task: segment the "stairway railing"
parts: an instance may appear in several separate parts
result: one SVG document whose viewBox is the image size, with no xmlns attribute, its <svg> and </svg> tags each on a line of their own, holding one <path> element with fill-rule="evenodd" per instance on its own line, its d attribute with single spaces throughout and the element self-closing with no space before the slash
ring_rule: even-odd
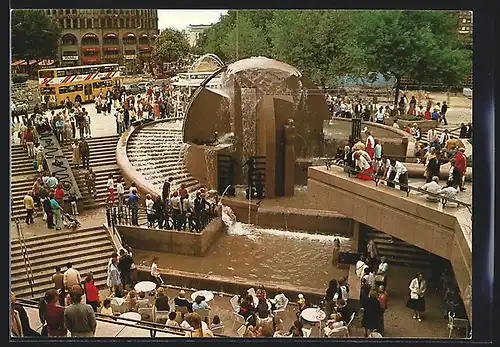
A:
<svg viewBox="0 0 500 347">
<path fill-rule="evenodd" d="M 29 257 L 29 253 L 26 244 L 22 227 L 21 223 L 17 217 L 14 217 L 13 210 L 11 213 L 14 220 L 16 224 L 19 244 L 20 244 L 22 256 L 23 256 L 24 267 L 26 272 L 27 280 L 30 287 L 31 295 L 34 298 L 34 279 L 31 262 Z"/>
</svg>

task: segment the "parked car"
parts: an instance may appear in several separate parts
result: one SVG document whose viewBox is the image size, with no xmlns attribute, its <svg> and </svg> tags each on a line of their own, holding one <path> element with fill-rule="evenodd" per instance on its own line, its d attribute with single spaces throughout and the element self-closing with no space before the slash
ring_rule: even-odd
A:
<svg viewBox="0 0 500 347">
<path fill-rule="evenodd" d="M 140 94 L 141 92 L 141 91 L 140 87 L 136 84 L 127 84 L 129 85 L 124 85 L 126 93 L 129 94 Z"/>
</svg>

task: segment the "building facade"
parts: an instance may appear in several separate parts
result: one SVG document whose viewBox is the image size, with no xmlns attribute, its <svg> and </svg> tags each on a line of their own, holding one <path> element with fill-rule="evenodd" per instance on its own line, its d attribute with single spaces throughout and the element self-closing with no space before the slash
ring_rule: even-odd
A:
<svg viewBox="0 0 500 347">
<path fill-rule="evenodd" d="M 211 27 L 211 25 L 189 25 L 185 30 L 184 28 L 183 33 L 188 41 L 191 47 L 197 46 L 196 45 L 196 44 L 201 34 L 207 29 Z"/>
<path fill-rule="evenodd" d="M 150 61 L 154 42 L 159 33 L 158 28 L 158 10 L 116 9 L 105 10 L 99 9 L 47 9 L 46 13 L 57 22 L 62 29 L 61 41 L 59 48 L 59 60 L 61 66 L 70 66 L 109 63 L 117 63 L 125 66 L 128 71 L 134 71 Z"/>
</svg>

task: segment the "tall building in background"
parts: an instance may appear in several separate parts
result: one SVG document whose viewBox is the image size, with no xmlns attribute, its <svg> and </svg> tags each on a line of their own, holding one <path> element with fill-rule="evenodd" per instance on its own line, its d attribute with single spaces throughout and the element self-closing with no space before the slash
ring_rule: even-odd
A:
<svg viewBox="0 0 500 347">
<path fill-rule="evenodd" d="M 185 30 L 184 28 L 183 33 L 188 41 L 191 47 L 197 46 L 196 45 L 196 44 L 201 34 L 206 30 L 212 26 L 213 25 L 205 25 L 201 24 L 199 25 L 189 25 Z"/>
<path fill-rule="evenodd" d="M 133 71 L 136 67 L 148 62 L 151 58 L 151 54 L 155 39 L 159 33 L 158 28 L 158 10 L 116 9 L 49 9 L 45 11 L 62 27 L 61 41 L 59 48 L 59 60 L 62 66 L 69 66 L 108 63 L 117 63 L 126 66 L 128 71 Z"/>
</svg>

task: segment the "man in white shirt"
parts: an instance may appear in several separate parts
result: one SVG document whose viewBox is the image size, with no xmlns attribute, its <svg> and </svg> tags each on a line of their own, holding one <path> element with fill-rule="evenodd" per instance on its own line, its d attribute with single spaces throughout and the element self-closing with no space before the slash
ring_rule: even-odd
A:
<svg viewBox="0 0 500 347">
<path fill-rule="evenodd" d="M 452 186 L 452 182 L 448 181 L 447 183 L 447 187 L 441 189 L 436 192 L 438 194 L 440 194 L 444 196 L 444 199 L 456 199 L 456 198 L 458 194 L 458 190 L 456 189 Z"/>
<path fill-rule="evenodd" d="M 390 166 L 388 170 L 387 169 L 386 179 L 394 181 L 392 182 L 387 182 L 387 186 L 392 187 L 396 187 L 394 182 L 401 184 L 400 185 L 400 190 L 407 191 L 407 187 L 401 185 L 402 184 L 408 186 L 408 177 L 407 168 L 400 162 L 394 159 L 390 159 Z"/>
<path fill-rule="evenodd" d="M 377 113 L 376 114 L 376 123 L 383 124 L 384 122 L 384 112 L 383 107 L 380 107 Z"/>
<path fill-rule="evenodd" d="M 81 277 L 79 271 L 73 268 L 72 267 L 72 263 L 68 261 L 67 266 L 68 269 L 64 272 L 63 277 L 64 284 L 68 289 L 72 287 L 74 285 L 81 285 Z"/>
<path fill-rule="evenodd" d="M 121 207 L 123 205 L 124 201 L 124 192 L 123 179 L 121 178 L 119 178 L 117 184 L 118 205 L 119 206 Z"/>
<path fill-rule="evenodd" d="M 419 188 L 423 190 L 432 193 L 437 194 L 438 191 L 441 190 L 441 186 L 438 184 L 439 180 L 439 176 L 433 176 L 431 182 L 427 183 Z M 433 202 L 436 202 L 440 199 L 438 198 L 427 194 L 426 199 Z"/>
<path fill-rule="evenodd" d="M 427 134 L 427 139 L 429 143 L 430 144 L 434 142 L 438 141 L 438 137 L 436 129 L 434 127 L 430 129 Z"/>
<path fill-rule="evenodd" d="M 362 254 L 360 258 L 357 262 L 356 265 L 356 274 L 359 279 L 360 279 L 363 277 L 364 273 L 364 269 L 368 267 L 368 266 L 365 261 L 365 258 Z"/>
</svg>

